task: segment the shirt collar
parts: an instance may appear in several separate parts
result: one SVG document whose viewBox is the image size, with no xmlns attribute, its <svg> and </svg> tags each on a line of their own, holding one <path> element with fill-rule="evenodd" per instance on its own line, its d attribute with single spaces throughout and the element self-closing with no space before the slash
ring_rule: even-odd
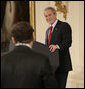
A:
<svg viewBox="0 0 85 89">
<path fill-rule="evenodd" d="M 23 43 L 16 43 L 15 46 L 19 46 L 22 45 L 26 46 L 30 48 L 32 48 L 29 44 Z"/>
<path fill-rule="evenodd" d="M 58 19 L 56 19 L 56 21 L 52 24 L 53 30 L 56 25 L 58 21 Z"/>
</svg>

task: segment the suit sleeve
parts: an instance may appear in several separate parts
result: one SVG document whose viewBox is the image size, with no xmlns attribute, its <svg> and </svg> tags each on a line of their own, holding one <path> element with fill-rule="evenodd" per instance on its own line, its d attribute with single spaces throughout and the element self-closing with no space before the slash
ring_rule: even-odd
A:
<svg viewBox="0 0 85 89">
<path fill-rule="evenodd" d="M 41 71 L 41 76 L 43 83 L 44 87 L 47 88 L 57 88 L 57 82 L 53 75 L 52 76 L 52 72 L 50 64 L 48 59 L 47 58 L 44 62 L 44 64 Z"/>
<path fill-rule="evenodd" d="M 46 32 L 46 33 L 45 37 L 46 35 L 45 40 L 45 44 L 47 45 L 48 38 L 49 28 L 48 28 Z"/>
<path fill-rule="evenodd" d="M 45 41 L 46 46 L 47 44 L 47 32 L 46 30 Z"/>
<path fill-rule="evenodd" d="M 71 46 L 72 40 L 72 31 L 70 25 L 67 23 L 65 23 L 63 27 L 62 25 L 62 30 L 61 35 L 62 39 L 61 43 L 58 44 L 60 48 L 60 50 L 63 50 L 67 49 Z"/>
</svg>

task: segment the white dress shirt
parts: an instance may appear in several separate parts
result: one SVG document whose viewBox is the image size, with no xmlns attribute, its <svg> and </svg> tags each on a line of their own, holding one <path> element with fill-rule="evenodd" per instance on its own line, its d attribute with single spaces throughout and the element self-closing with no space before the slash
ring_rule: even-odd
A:
<svg viewBox="0 0 85 89">
<path fill-rule="evenodd" d="M 15 46 L 19 46 L 22 45 L 26 46 L 30 48 L 32 48 L 29 44 L 23 43 L 16 43 Z"/>
<path fill-rule="evenodd" d="M 52 33 L 54 29 L 54 28 L 56 25 L 58 21 L 58 19 L 56 19 L 56 20 L 52 25 Z M 59 45 L 56 44 L 57 48 L 60 49 Z M 49 33 L 48 32 L 48 34 L 49 34 Z"/>
<path fill-rule="evenodd" d="M 52 27 L 52 33 L 54 28 L 55 27 L 58 21 L 58 19 L 56 19 L 56 20 L 52 25 L 53 29 Z"/>
</svg>

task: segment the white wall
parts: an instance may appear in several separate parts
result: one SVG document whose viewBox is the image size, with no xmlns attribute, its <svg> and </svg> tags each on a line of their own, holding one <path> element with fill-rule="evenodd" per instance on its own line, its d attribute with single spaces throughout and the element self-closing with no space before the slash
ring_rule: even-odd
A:
<svg viewBox="0 0 85 89">
<path fill-rule="evenodd" d="M 67 20 L 66 21 L 67 22 L 71 25 L 72 29 L 72 47 L 70 49 L 72 61 L 73 66 L 73 70 L 74 71 L 70 72 L 68 80 L 67 87 L 72 87 L 76 88 L 80 87 L 84 87 L 84 2 L 82 1 L 69 1 L 68 6 Z M 45 34 L 46 30 L 49 26 L 45 20 L 44 14 L 42 13 L 44 13 L 44 9 L 49 6 L 51 6 L 55 8 L 55 2 L 53 1 L 36 1 L 35 4 L 35 16 L 36 20 L 35 18 L 36 26 L 36 40 L 42 43 L 46 42 L 45 41 Z M 62 13 L 57 13 L 58 20 L 59 19 L 63 21 L 64 21 L 66 20 L 63 17 Z"/>
<path fill-rule="evenodd" d="M 73 43 L 72 41 L 72 46 L 70 50 L 72 59 L 73 67 L 74 71 L 71 73 L 70 74 L 68 81 L 70 81 L 69 85 L 68 83 L 69 86 L 78 87 L 84 87 L 84 2 L 82 1 L 73 1 L 75 2 L 71 1 L 69 5 L 69 10 L 68 17 L 67 21 L 71 24 L 72 28 L 72 39 Z"/>
<path fill-rule="evenodd" d="M 48 25 L 45 20 L 44 15 L 44 9 L 49 6 L 49 2 L 43 1 L 36 1 L 35 5 L 35 9 L 36 17 L 35 16 L 36 24 L 36 40 L 43 43 L 45 42 L 45 32 L 48 26 Z"/>
</svg>

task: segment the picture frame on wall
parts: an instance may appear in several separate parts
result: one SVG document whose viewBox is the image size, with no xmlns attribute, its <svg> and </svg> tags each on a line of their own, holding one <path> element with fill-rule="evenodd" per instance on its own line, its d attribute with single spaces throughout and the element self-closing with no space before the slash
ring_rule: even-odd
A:
<svg viewBox="0 0 85 89">
<path fill-rule="evenodd" d="M 11 39 L 11 30 L 12 26 L 18 22 L 22 21 L 26 21 L 26 22 L 30 23 L 30 24 L 33 28 L 34 29 L 35 28 L 34 17 L 34 12 L 35 8 L 34 10 L 35 2 L 33 1 L 1 1 L 1 54 L 7 53 L 9 51 L 9 47 Z"/>
</svg>

